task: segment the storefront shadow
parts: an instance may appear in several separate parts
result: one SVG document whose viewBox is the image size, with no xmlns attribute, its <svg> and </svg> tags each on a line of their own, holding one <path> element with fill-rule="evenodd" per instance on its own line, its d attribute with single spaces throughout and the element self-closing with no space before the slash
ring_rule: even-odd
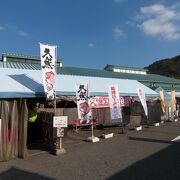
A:
<svg viewBox="0 0 180 180">
<path fill-rule="evenodd" d="M 34 180 L 32 179 L 37 180 L 54 180 L 54 178 L 52 178 L 40 175 L 40 174 L 30 172 L 23 170 L 18 169 L 14 167 L 12 167 L 6 171 L 2 172 L 0 175 L 0 180 L 13 180 L 11 179 L 16 180 Z"/>
<path fill-rule="evenodd" d="M 15 75 L 9 75 L 9 77 L 10 77 L 21 84 L 35 93 L 35 95 L 42 96 L 44 96 L 44 89 L 42 84 L 41 84 L 29 77 L 25 74 L 19 74 Z"/>
<path fill-rule="evenodd" d="M 45 144 L 41 141 L 35 141 L 37 142 L 33 142 L 28 144 L 27 145 L 28 150 L 35 150 L 46 151 L 50 151 L 50 147 L 49 149 L 46 144 Z"/>
<path fill-rule="evenodd" d="M 179 180 L 180 178 L 180 142 L 176 142 L 164 149 L 153 155 L 134 164 L 133 164 L 127 168 L 108 178 L 106 179 L 111 180 L 115 180 L 119 179 L 124 180 Z M 148 142 L 152 142 L 151 138 Z M 139 140 L 136 137 L 135 141 Z M 142 140 L 141 138 L 140 141 Z"/>
</svg>

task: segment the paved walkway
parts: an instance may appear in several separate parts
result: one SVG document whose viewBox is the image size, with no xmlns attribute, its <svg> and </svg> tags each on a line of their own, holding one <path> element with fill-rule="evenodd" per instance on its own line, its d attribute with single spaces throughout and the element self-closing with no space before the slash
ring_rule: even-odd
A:
<svg viewBox="0 0 180 180">
<path fill-rule="evenodd" d="M 54 156 L 45 151 L 35 155 L 30 156 L 25 159 L 18 159 L 0 163 L 0 180 L 5 180 L 16 179 L 20 180 L 37 179 L 48 180 L 52 179 L 67 180 L 96 180 L 107 179 L 112 180 L 116 179 L 135 180 L 133 179 L 142 180 L 155 180 L 157 179 L 162 180 L 166 179 L 173 180 L 180 179 L 180 141 L 170 141 L 180 135 L 180 121 L 174 122 L 166 123 L 158 127 L 143 128 L 143 130 L 138 132 L 136 131 L 129 131 L 125 134 L 121 134 L 115 133 L 115 136 L 111 139 L 101 139 L 101 141 L 97 143 L 89 143 L 82 140 L 82 136 L 84 137 L 92 132 L 86 132 L 83 136 L 81 131 L 76 137 L 77 139 L 76 144 L 73 140 L 74 136 L 68 136 L 71 142 L 64 138 L 64 146 L 66 149 L 67 153 L 60 156 Z"/>
</svg>

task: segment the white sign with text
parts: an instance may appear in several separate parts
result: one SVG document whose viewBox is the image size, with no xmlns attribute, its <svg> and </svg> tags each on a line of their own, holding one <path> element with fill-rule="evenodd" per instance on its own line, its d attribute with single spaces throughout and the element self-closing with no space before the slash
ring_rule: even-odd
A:
<svg viewBox="0 0 180 180">
<path fill-rule="evenodd" d="M 67 127 L 68 125 L 68 117 L 66 116 L 54 116 L 53 119 L 53 127 Z"/>
<path fill-rule="evenodd" d="M 57 128 L 57 137 L 64 137 L 64 128 L 58 127 Z"/>
</svg>

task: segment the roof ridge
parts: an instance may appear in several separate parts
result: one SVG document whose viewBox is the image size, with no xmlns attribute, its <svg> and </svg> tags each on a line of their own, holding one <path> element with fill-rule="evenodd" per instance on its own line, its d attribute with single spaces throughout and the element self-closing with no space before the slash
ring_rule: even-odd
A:
<svg viewBox="0 0 180 180">
<path fill-rule="evenodd" d="M 13 53 L 6 52 L 2 53 L 2 56 L 13 57 L 20 58 L 24 59 L 23 58 L 33 59 L 36 60 L 40 60 L 40 56 L 31 55 L 23 54 Z M 62 59 L 61 58 L 57 58 L 58 61 L 62 61 Z"/>
<path fill-rule="evenodd" d="M 107 64 L 105 67 L 106 69 L 109 65 L 109 67 L 115 67 L 113 68 L 117 67 L 120 68 L 118 67 L 128 69 L 134 70 L 132 69 L 137 70 L 148 71 L 148 69 L 136 67 L 126 66 L 115 65 L 111 64 Z"/>
</svg>

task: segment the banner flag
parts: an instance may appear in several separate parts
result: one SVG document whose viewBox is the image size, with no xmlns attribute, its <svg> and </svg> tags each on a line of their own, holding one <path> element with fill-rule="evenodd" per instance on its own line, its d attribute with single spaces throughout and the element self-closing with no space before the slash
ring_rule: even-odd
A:
<svg viewBox="0 0 180 180">
<path fill-rule="evenodd" d="M 122 114 L 120 104 L 119 94 L 118 90 L 118 86 L 116 85 L 108 85 L 108 90 L 109 100 L 110 112 L 112 121 L 114 119 L 118 119 L 122 118 Z"/>
<path fill-rule="evenodd" d="M 40 43 L 40 51 L 41 65 L 43 81 L 44 89 L 46 96 L 47 100 L 54 100 L 56 95 L 55 90 L 55 79 L 56 75 L 55 64 L 57 58 L 56 56 L 57 46 L 54 46 L 43 44 Z"/>
<path fill-rule="evenodd" d="M 137 88 L 137 93 L 138 95 L 144 110 L 146 116 L 148 117 L 148 111 L 146 101 L 144 90 L 144 89 L 140 87 L 141 88 Z"/>
<path fill-rule="evenodd" d="M 162 110 L 165 114 L 165 104 L 164 95 L 163 91 L 158 92 L 160 93 L 161 103 Z"/>
<path fill-rule="evenodd" d="M 175 112 L 176 110 L 176 97 L 175 99 L 176 95 L 175 91 L 171 91 L 171 100 L 172 112 Z"/>
<path fill-rule="evenodd" d="M 90 104 L 89 93 L 88 84 L 76 84 L 76 98 L 77 102 L 78 118 L 80 119 L 80 123 L 90 123 L 90 119 L 92 115 Z"/>
</svg>

